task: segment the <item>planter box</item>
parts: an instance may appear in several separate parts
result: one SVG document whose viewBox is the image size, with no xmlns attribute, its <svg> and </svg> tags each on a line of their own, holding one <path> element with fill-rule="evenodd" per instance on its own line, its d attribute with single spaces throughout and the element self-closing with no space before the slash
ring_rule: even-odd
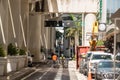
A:
<svg viewBox="0 0 120 80">
<path fill-rule="evenodd" d="M 22 68 L 26 67 L 26 62 L 27 64 L 26 60 L 27 62 L 27 56 L 9 56 L 7 57 L 0 57 L 0 68 L 1 72 L 0 70 L 0 75 L 7 75 L 7 73 L 14 71 L 20 70 Z"/>
<path fill-rule="evenodd" d="M 18 60 L 17 56 L 9 56 L 7 59 L 7 73 L 11 72 L 12 71 L 17 71 L 17 68 Z"/>
<path fill-rule="evenodd" d="M 7 67 L 7 57 L 0 57 L 0 75 L 5 75 L 7 73 L 7 69 L 6 71 Z"/>
<path fill-rule="evenodd" d="M 17 70 L 19 70 L 25 67 L 26 67 L 27 61 L 27 56 L 19 56 L 18 59 L 18 63 Z"/>
</svg>

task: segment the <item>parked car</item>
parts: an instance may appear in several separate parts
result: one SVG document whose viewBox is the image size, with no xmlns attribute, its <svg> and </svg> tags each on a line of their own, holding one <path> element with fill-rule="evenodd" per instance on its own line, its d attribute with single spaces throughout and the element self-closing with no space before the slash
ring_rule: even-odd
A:
<svg viewBox="0 0 120 80">
<path fill-rule="evenodd" d="M 113 60 L 112 56 L 114 56 L 110 53 L 108 53 L 100 51 L 95 51 L 93 52 L 92 53 L 90 57 L 89 57 L 86 63 L 87 65 L 86 64 L 86 69 L 84 69 L 85 73 L 87 74 L 89 70 L 90 67 L 92 75 L 94 78 L 95 71 L 95 67 L 96 63 L 97 63 L 102 60 Z"/>
<path fill-rule="evenodd" d="M 115 80 L 119 80 L 117 79 L 120 73 L 120 62 L 115 62 L 115 68 L 114 65 L 114 61 L 112 60 L 102 60 L 98 63 L 97 63 L 96 67 L 97 65 L 96 70 L 96 80 L 113 80 L 114 78 L 115 77 Z M 115 75 L 115 76 L 114 76 L 114 75 Z"/>
<path fill-rule="evenodd" d="M 120 74 L 117 78 L 117 80 L 120 80 Z"/>
<path fill-rule="evenodd" d="M 86 74 L 87 68 L 87 63 L 92 53 L 92 51 L 88 51 L 86 54 L 86 56 L 80 61 L 80 65 L 79 70 L 81 74 L 82 72 L 85 76 L 87 73 Z"/>
<path fill-rule="evenodd" d="M 117 53 L 115 56 L 115 60 L 120 61 L 120 53 Z"/>
<path fill-rule="evenodd" d="M 91 54 L 95 52 L 93 51 L 88 51 L 86 54 L 86 56 L 85 61 L 86 61 L 90 60 L 90 56 L 93 55 Z"/>
</svg>

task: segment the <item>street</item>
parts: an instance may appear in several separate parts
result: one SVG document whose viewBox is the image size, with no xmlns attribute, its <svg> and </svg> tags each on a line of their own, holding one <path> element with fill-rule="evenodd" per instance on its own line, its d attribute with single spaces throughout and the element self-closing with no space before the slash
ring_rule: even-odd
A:
<svg viewBox="0 0 120 80">
<path fill-rule="evenodd" d="M 47 79 L 52 80 L 87 80 L 87 79 L 84 75 L 80 74 L 78 70 L 76 70 L 76 66 L 75 61 L 69 61 L 68 65 L 69 63 L 68 68 L 62 68 L 61 66 L 58 68 L 53 68 L 53 67 L 49 65 L 50 66 L 46 65 L 38 65 L 36 66 L 36 70 L 30 74 L 21 79 L 22 80 L 49 80 Z"/>
</svg>

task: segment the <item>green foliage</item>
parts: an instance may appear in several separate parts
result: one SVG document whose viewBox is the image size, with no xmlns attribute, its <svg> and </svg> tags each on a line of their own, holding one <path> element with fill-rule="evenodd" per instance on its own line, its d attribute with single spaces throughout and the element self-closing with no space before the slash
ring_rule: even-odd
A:
<svg viewBox="0 0 120 80">
<path fill-rule="evenodd" d="M 19 51 L 19 55 L 26 55 L 26 54 L 25 50 L 21 49 Z"/>
<path fill-rule="evenodd" d="M 97 46 L 101 46 L 105 44 L 104 43 L 102 40 L 98 40 L 97 43 L 96 47 Z"/>
<path fill-rule="evenodd" d="M 74 38 L 75 40 L 75 36 L 77 33 L 78 37 L 78 40 L 80 45 L 82 38 L 81 40 L 82 36 L 82 26 L 81 28 L 82 22 L 82 16 L 79 14 L 72 14 L 69 16 L 71 16 L 75 24 L 75 27 L 65 28 L 65 33 L 64 37 L 66 38 L 70 37 L 68 38 Z"/>
<path fill-rule="evenodd" d="M 2 46 L 1 44 L 0 47 L 0 57 L 5 57 L 6 55 L 5 51 Z"/>
<path fill-rule="evenodd" d="M 59 39 L 59 37 L 62 37 L 62 33 L 60 31 L 56 30 L 56 39 Z"/>
<path fill-rule="evenodd" d="M 10 56 L 14 55 L 18 55 L 19 53 L 17 47 L 15 47 L 11 42 L 8 46 L 8 55 L 12 55 Z"/>
</svg>

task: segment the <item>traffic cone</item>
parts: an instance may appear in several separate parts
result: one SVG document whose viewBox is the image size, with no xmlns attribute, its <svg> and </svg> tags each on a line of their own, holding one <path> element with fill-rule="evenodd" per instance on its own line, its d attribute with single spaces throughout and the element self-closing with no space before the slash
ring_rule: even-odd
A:
<svg viewBox="0 0 120 80">
<path fill-rule="evenodd" d="M 88 80 L 92 80 L 92 76 L 91 72 L 90 65 L 89 66 L 88 76 Z"/>
</svg>

